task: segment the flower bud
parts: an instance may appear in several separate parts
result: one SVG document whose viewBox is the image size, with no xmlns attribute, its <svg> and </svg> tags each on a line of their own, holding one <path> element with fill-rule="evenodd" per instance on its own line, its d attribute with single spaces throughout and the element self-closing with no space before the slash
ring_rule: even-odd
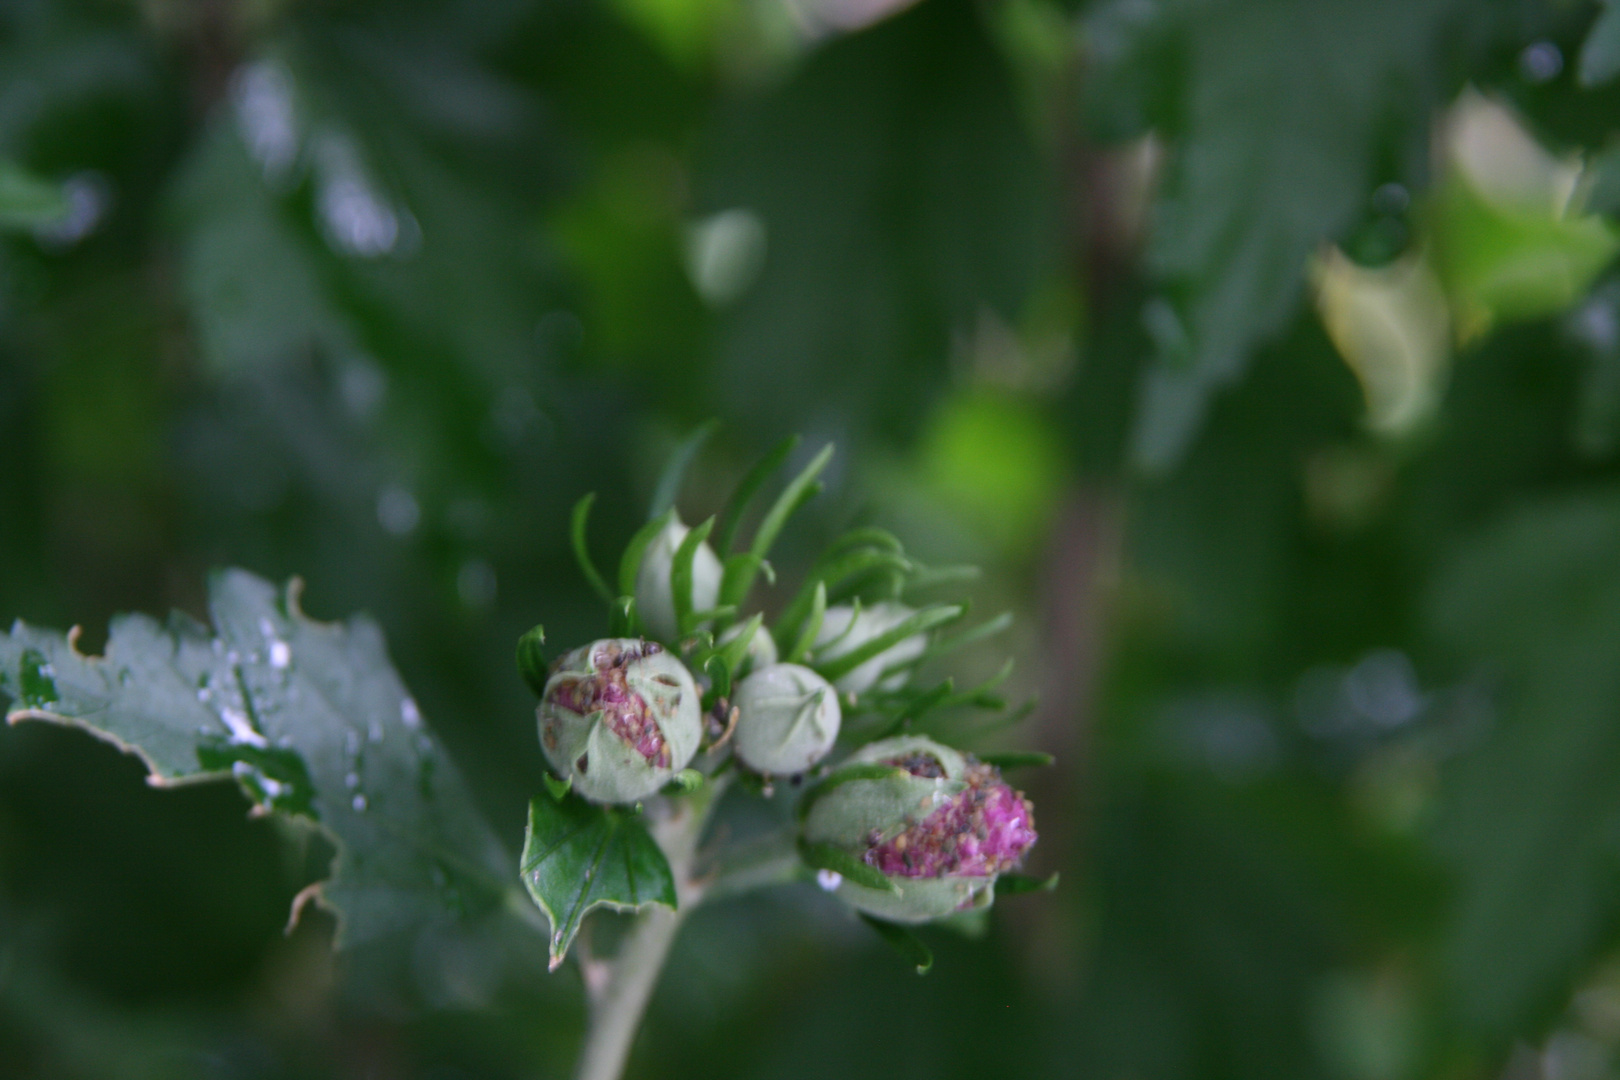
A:
<svg viewBox="0 0 1620 1080">
<path fill-rule="evenodd" d="M 742 763 L 757 772 L 778 775 L 794 775 L 805 772 L 828 753 L 837 738 L 841 722 L 841 711 L 836 690 L 816 672 L 796 664 L 775 664 L 760 668 L 737 684 L 731 702 L 739 711 L 735 739 L 735 752 Z"/>
<path fill-rule="evenodd" d="M 812 798 L 804 823 L 804 840 L 811 845 L 831 845 L 886 877 L 892 889 L 880 889 L 843 878 L 836 886 L 837 895 L 861 911 L 895 922 L 922 922 L 992 903 L 995 877 L 1017 865 L 1036 839 L 1030 802 L 1002 780 L 998 769 L 925 738 L 908 736 L 877 741 L 860 750 L 831 774 Z M 870 765 L 890 765 L 896 770 L 888 776 L 870 776 Z"/>
<path fill-rule="evenodd" d="M 915 613 L 914 609 L 898 602 L 884 601 L 858 610 L 846 604 L 827 608 L 814 646 L 816 660 L 826 662 L 847 654 L 896 626 Z M 927 647 L 926 634 L 918 634 L 904 639 L 835 680 L 835 684 L 842 693 L 860 695 L 875 687 L 888 690 L 903 686 L 908 676 L 907 672 L 897 672 L 886 678 L 879 679 L 886 668 L 920 656 Z"/>
<path fill-rule="evenodd" d="M 692 759 L 701 737 L 701 696 L 684 664 L 656 643 L 635 639 L 603 639 L 564 655 L 555 663 L 537 711 L 542 747 L 549 762 L 585 799 L 601 803 L 630 803 L 654 794 Z"/>
<path fill-rule="evenodd" d="M 636 577 L 635 594 L 637 610 L 649 633 L 662 641 L 673 643 L 680 637 L 671 578 L 675 554 L 690 530 L 672 515 L 666 527 L 647 545 Z M 716 607 L 723 571 L 722 564 L 709 544 L 705 541 L 697 547 L 693 561 L 692 604 L 693 611 L 705 611 Z"/>
<path fill-rule="evenodd" d="M 752 671 L 759 671 L 777 663 L 779 653 L 775 642 L 770 632 L 762 626 L 756 628 L 748 644 L 745 657 L 736 674 L 740 676 Z M 736 639 L 747 627 L 747 622 L 739 622 L 722 632 L 717 641 L 717 647 L 723 647 Z"/>
</svg>

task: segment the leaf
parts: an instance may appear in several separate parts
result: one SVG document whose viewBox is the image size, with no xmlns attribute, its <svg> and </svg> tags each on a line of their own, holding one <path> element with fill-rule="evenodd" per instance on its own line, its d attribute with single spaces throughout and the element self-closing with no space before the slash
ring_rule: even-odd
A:
<svg viewBox="0 0 1620 1080">
<path fill-rule="evenodd" d="M 233 775 L 262 812 L 281 812 L 314 823 L 340 847 L 329 878 L 318 887 L 318 898 L 340 917 L 338 944 L 352 946 L 446 918 L 479 900 L 494 901 L 506 891 L 511 864 L 389 662 L 380 630 L 363 616 L 338 624 L 315 623 L 299 611 L 297 581 L 282 590 L 246 572 L 232 569 L 210 579 L 212 631 L 180 613 L 163 624 L 140 614 L 114 619 L 104 658 L 81 655 L 70 637 L 17 623 L 0 641 L 0 690 L 14 698 L 9 721 L 38 720 L 77 726 L 141 758 L 157 787 Z M 292 918 L 316 893 L 306 892 L 295 905 Z"/>
<path fill-rule="evenodd" d="M 520 862 L 522 878 L 530 895 L 550 921 L 550 969 L 555 970 L 562 962 L 585 916 L 600 906 L 619 911 L 634 911 L 655 903 L 674 909 L 677 903 L 674 879 L 666 858 L 639 817 L 627 810 L 595 806 L 576 796 L 559 799 L 539 795 L 531 800 L 523 853 Z"/>
<path fill-rule="evenodd" d="M 656 519 L 676 506 L 680 486 L 695 457 L 719 425 L 719 419 L 711 419 L 701 425 L 678 445 L 671 455 L 659 480 L 650 506 L 649 519 Z"/>
<path fill-rule="evenodd" d="M 918 975 L 926 974 L 934 964 L 931 950 L 909 928 L 861 913 L 860 918 L 905 959 L 914 966 Z"/>
<path fill-rule="evenodd" d="M 590 510 L 597 495 L 594 491 L 581 498 L 572 511 L 571 524 L 571 542 L 576 561 L 591 587 L 603 600 L 611 604 L 614 599 L 613 592 L 590 557 L 587 542 L 587 526 Z"/>
<path fill-rule="evenodd" d="M 1433 838 L 1456 876 L 1457 892 L 1444 952 L 1458 1011 L 1467 1023 L 1489 1032 L 1519 1031 L 1562 1008 L 1575 981 L 1609 938 L 1620 911 L 1620 858 L 1615 843 L 1620 820 L 1620 667 L 1613 662 L 1620 644 L 1620 497 L 1613 490 L 1598 496 L 1574 497 L 1523 509 L 1478 536 L 1438 578 L 1428 606 L 1429 622 L 1442 644 L 1476 664 L 1487 664 L 1503 676 L 1498 721 L 1483 740 L 1444 771 Z"/>
<path fill-rule="evenodd" d="M 1175 38 L 1174 62 L 1160 62 L 1156 77 L 1175 100 L 1164 112 L 1173 153 L 1148 242 L 1147 265 L 1167 293 L 1143 311 L 1157 354 L 1142 388 L 1131 445 L 1135 462 L 1152 471 L 1173 467 L 1197 432 L 1212 394 L 1241 378 L 1255 349 L 1277 335 L 1298 310 L 1307 258 L 1317 243 L 1342 233 L 1360 213 L 1374 186 L 1374 165 L 1390 134 L 1388 120 L 1399 116 L 1408 127 L 1394 134 L 1414 143 L 1424 132 L 1436 89 L 1426 77 L 1431 58 L 1443 50 L 1444 17 L 1456 6 L 1449 0 L 1326 0 L 1305 5 L 1285 0 L 1243 0 L 1214 6 L 1187 2 L 1164 5 L 1164 19 L 1145 22 L 1140 33 Z M 1126 47 L 1117 56 L 1122 69 L 1141 65 L 1139 52 Z"/>
<path fill-rule="evenodd" d="M 1581 48 L 1578 65 L 1578 80 L 1583 87 L 1592 88 L 1608 82 L 1620 73 L 1620 5 L 1612 0 L 1603 0 L 1601 11 L 1593 23 Z"/>
</svg>

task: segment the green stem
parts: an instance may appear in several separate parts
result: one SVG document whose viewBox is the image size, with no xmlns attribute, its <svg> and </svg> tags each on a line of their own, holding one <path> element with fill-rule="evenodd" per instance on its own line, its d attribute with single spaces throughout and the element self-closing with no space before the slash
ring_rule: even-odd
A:
<svg viewBox="0 0 1620 1080">
<path fill-rule="evenodd" d="M 638 915 L 616 956 L 610 961 L 587 961 L 590 1018 L 575 1080 L 619 1080 L 648 1001 L 677 934 L 688 913 L 701 901 L 706 886 L 691 877 L 697 845 L 711 812 L 729 780 L 729 775 L 710 780 L 690 796 L 667 801 L 668 815 L 652 823 L 652 833 L 667 857 L 676 881 L 678 906 L 674 911 L 654 904 Z M 590 969 L 593 964 L 601 964 L 600 975 Z"/>
</svg>

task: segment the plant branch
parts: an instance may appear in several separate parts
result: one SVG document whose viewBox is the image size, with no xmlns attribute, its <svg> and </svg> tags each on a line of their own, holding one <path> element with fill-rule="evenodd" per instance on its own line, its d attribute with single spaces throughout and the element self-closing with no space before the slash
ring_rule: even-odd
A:
<svg viewBox="0 0 1620 1080">
<path fill-rule="evenodd" d="M 589 1016 L 586 1037 L 575 1080 L 619 1080 L 647 1004 L 680 926 L 702 898 L 707 884 L 694 880 L 692 871 L 698 843 L 712 810 L 729 781 L 728 775 L 710 780 L 690 796 L 664 800 L 649 805 L 652 833 L 668 860 L 676 882 L 678 907 L 674 910 L 653 904 L 637 916 L 617 955 L 610 961 L 592 960 L 598 968 L 587 981 Z"/>
</svg>

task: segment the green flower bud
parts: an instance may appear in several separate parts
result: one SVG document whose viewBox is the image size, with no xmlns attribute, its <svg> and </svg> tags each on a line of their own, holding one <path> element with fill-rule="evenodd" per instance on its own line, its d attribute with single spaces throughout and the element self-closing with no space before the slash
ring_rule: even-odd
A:
<svg viewBox="0 0 1620 1080">
<path fill-rule="evenodd" d="M 922 922 L 990 904 L 997 875 L 1016 866 L 1036 840 L 1030 803 L 1001 779 L 999 769 L 925 738 L 909 736 L 876 741 L 851 756 L 813 792 L 804 823 L 804 840 L 811 846 L 828 845 L 883 875 L 890 887 L 885 889 L 824 873 L 822 882 L 855 908 L 895 922 Z M 875 775 L 872 766 L 890 766 L 893 772 Z"/>
<path fill-rule="evenodd" d="M 636 577 L 635 594 L 637 611 L 651 635 L 666 642 L 675 642 L 679 635 L 671 575 L 675 555 L 690 529 L 672 516 L 668 524 L 647 546 Z M 698 546 L 693 561 L 692 610 L 697 611 L 711 610 L 716 606 L 723 572 L 722 564 L 709 544 L 705 542 Z"/>
<path fill-rule="evenodd" d="M 792 776 L 806 771 L 825 756 L 836 740 L 841 722 L 841 711 L 836 690 L 816 672 L 797 664 L 775 664 L 760 668 L 736 685 L 731 703 L 739 710 L 734 748 L 741 762 L 758 773 Z"/>
<path fill-rule="evenodd" d="M 603 639 L 564 655 L 554 665 L 537 712 L 542 747 L 549 762 L 585 799 L 601 803 L 631 803 L 654 794 L 692 759 L 701 738 L 701 697 L 689 672 L 677 658 L 656 643 L 635 639 Z"/>
<path fill-rule="evenodd" d="M 748 644 L 745 657 L 736 674 L 740 676 L 752 671 L 759 671 L 778 662 L 778 649 L 770 632 L 761 625 L 754 633 Z M 739 622 L 722 632 L 717 641 L 717 647 L 723 647 L 736 639 L 746 627 L 746 622 Z"/>
<path fill-rule="evenodd" d="M 814 646 L 816 659 L 821 662 L 835 660 L 896 626 L 915 613 L 914 609 L 898 602 L 884 601 L 858 610 L 846 604 L 827 608 Z M 847 694 L 860 695 L 875 687 L 890 690 L 902 686 L 908 678 L 908 672 L 897 672 L 879 681 L 883 671 L 888 667 L 920 656 L 927 647 L 926 634 L 918 634 L 904 639 L 835 680 L 838 689 Z"/>
</svg>

